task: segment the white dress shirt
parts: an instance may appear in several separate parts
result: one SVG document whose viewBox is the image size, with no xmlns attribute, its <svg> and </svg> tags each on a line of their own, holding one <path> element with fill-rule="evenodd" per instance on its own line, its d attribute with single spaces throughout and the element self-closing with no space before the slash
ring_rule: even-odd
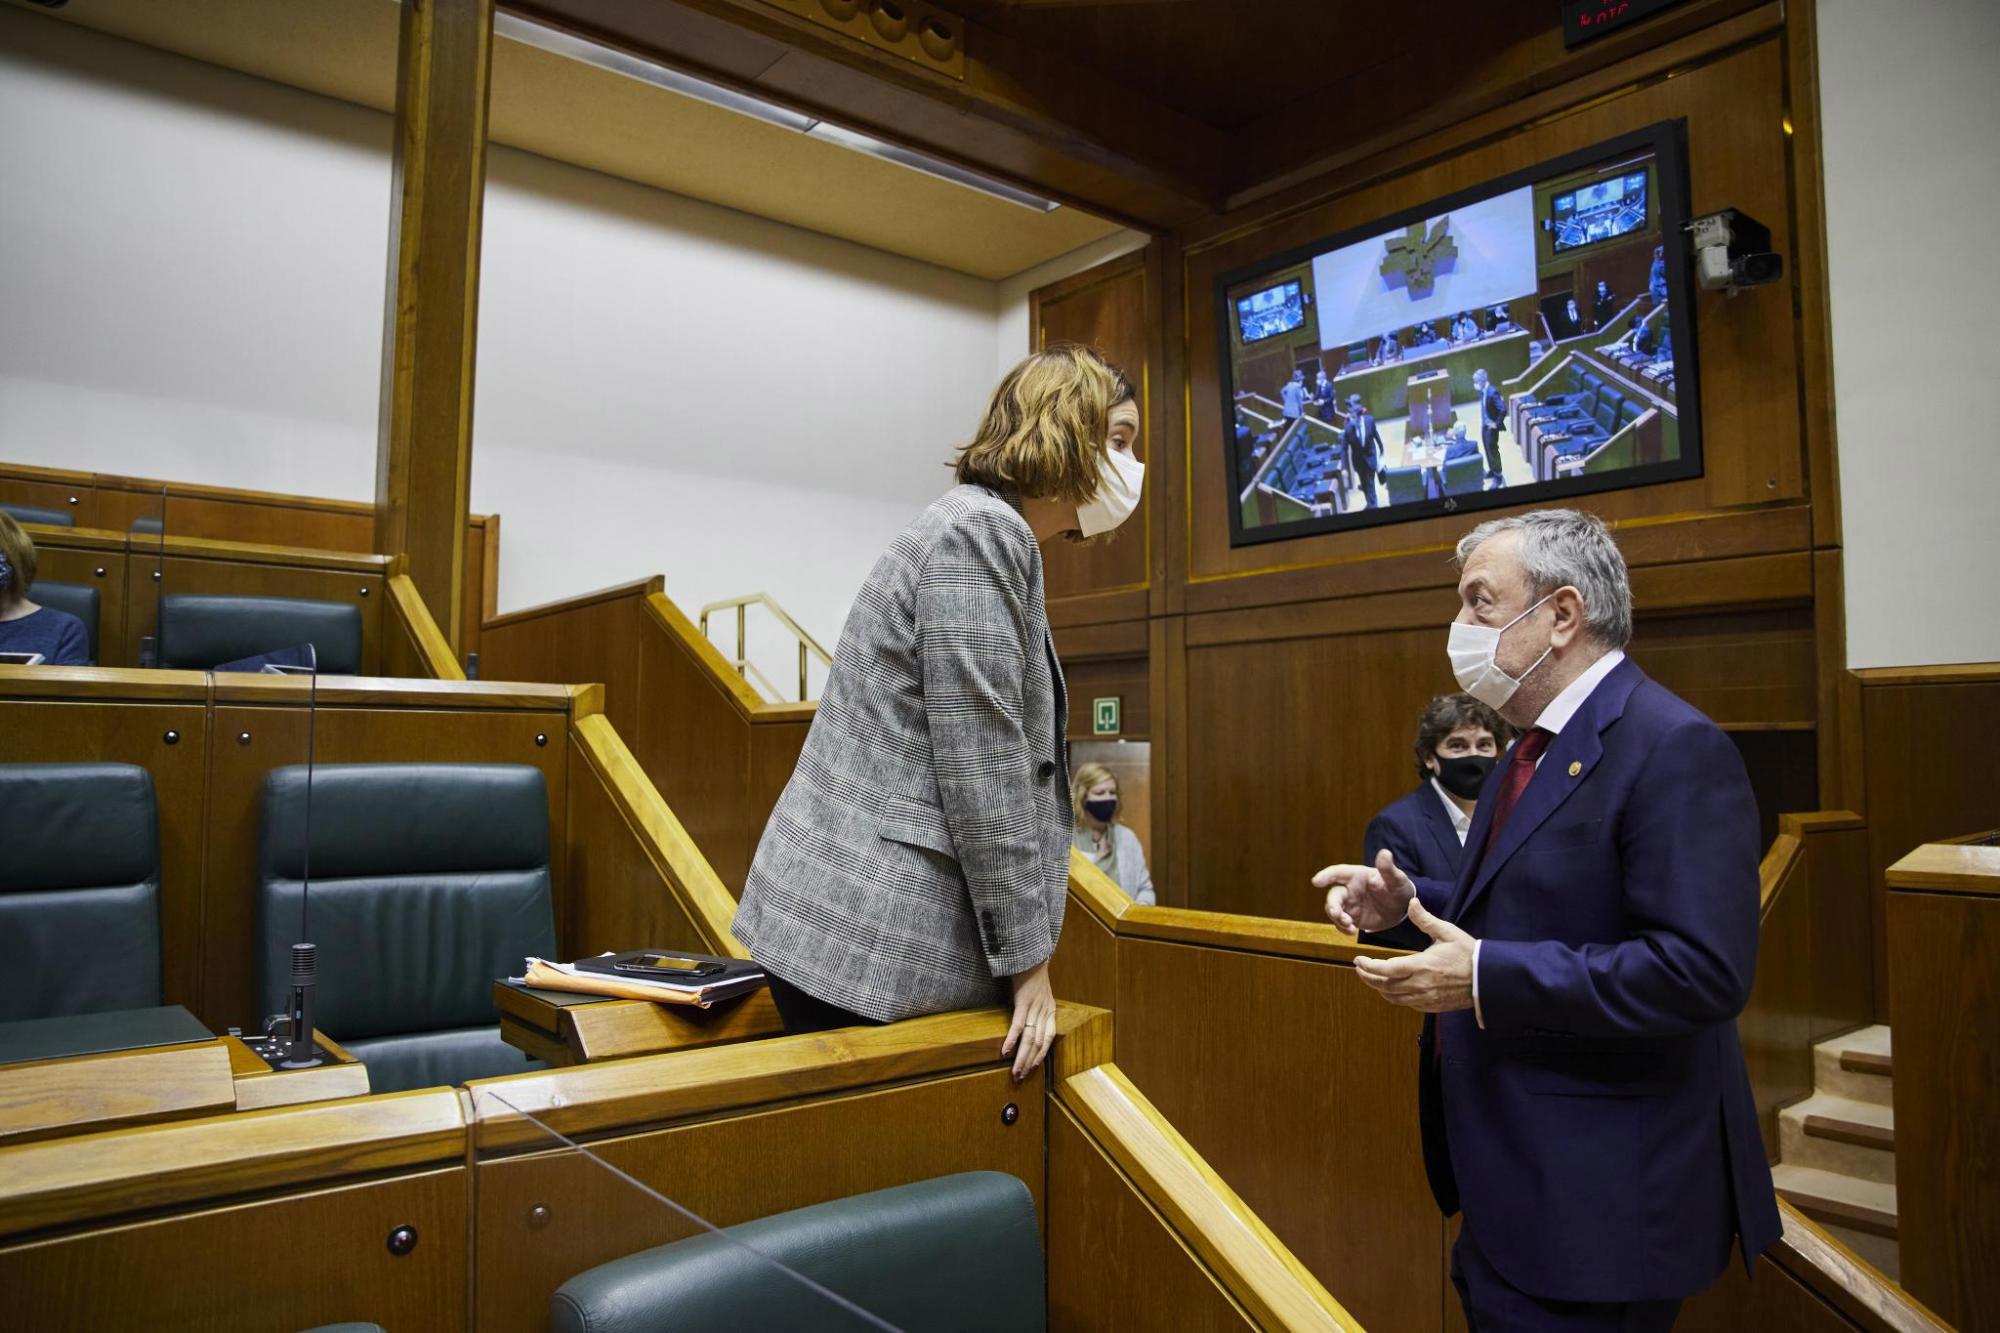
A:
<svg viewBox="0 0 2000 1333">
<path fill-rule="evenodd" d="M 1466 844 L 1471 822 L 1471 815 L 1462 809 L 1451 795 L 1441 784 L 1435 776 L 1429 779 L 1430 785 L 1441 801 L 1451 822 L 1461 847 Z"/>
<path fill-rule="evenodd" d="M 1536 761 L 1537 769 L 1563 728 L 1571 721 L 1593 691 L 1626 657 L 1622 650 L 1613 649 L 1599 658 L 1557 695 L 1543 710 L 1533 725 L 1552 734 L 1550 742 Z M 1473 959 L 1472 994 L 1475 1017 L 1480 1027 L 1484 1027 L 1483 1013 L 1480 1006 L 1479 969 L 1479 954 L 1482 941 L 1475 941 Z"/>
</svg>

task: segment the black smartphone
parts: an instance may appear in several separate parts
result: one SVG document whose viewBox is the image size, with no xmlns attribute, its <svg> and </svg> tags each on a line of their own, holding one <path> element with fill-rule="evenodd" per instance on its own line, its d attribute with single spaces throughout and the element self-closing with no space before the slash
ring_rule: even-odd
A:
<svg viewBox="0 0 2000 1333">
<path fill-rule="evenodd" d="M 651 951 L 639 952 L 581 960 L 575 965 L 581 970 L 650 979 L 681 981 L 696 981 L 722 974 L 723 966 L 720 962 Z"/>
</svg>

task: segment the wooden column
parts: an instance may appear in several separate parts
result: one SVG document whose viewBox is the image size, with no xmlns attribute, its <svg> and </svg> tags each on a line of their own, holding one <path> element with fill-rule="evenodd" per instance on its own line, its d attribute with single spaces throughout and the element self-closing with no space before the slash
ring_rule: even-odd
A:
<svg viewBox="0 0 2000 1333">
<path fill-rule="evenodd" d="M 375 545 L 382 554 L 408 556 L 408 571 L 437 623 L 457 648 L 462 618 L 462 580 L 469 488 L 478 279 L 494 0 L 406 0 L 402 12 L 376 496 Z"/>
</svg>

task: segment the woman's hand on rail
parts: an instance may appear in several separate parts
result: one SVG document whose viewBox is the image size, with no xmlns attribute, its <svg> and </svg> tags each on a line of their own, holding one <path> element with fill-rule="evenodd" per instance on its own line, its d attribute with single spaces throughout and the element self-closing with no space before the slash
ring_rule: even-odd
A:
<svg viewBox="0 0 2000 1333">
<path fill-rule="evenodd" d="M 1047 960 L 1011 978 L 1013 994 L 1013 1018 L 1000 1054 L 1014 1056 L 1012 1071 L 1016 1083 L 1024 1080 L 1046 1056 L 1054 1040 L 1056 1029 L 1056 1006 L 1049 975 L 1049 964 Z"/>
</svg>

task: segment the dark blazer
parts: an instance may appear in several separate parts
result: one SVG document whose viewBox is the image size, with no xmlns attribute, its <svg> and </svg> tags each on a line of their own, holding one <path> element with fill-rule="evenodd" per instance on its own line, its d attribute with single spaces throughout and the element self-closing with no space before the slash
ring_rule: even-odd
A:
<svg viewBox="0 0 2000 1333">
<path fill-rule="evenodd" d="M 816 999 L 879 1021 L 1006 1002 L 1007 979 L 1051 957 L 1060 931 L 1066 899 L 1073 820 L 1066 757 L 1066 694 L 1047 625 L 1040 549 L 1016 505 L 983 487 L 960 484 L 934 503 L 890 545 L 856 595 L 800 759 L 762 835 L 732 928 L 754 959 Z"/>
<path fill-rule="evenodd" d="M 1360 427 L 1363 418 L 1356 414 L 1350 416 L 1342 434 L 1342 443 L 1347 446 L 1348 456 L 1355 467 L 1370 472 L 1380 471 L 1385 448 L 1372 415 L 1366 418 L 1367 428 L 1364 434 Z"/>
<path fill-rule="evenodd" d="M 1733 1233 L 1740 1233 L 1746 1263 L 1780 1234 L 1773 1189 L 1735 1021 L 1751 993 L 1759 927 L 1758 811 L 1739 753 L 1720 728 L 1625 660 L 1602 681 L 1552 743 L 1495 845 L 1483 850 L 1504 759 L 1481 794 L 1460 873 L 1447 894 L 1435 880 L 1416 883 L 1425 903 L 1480 939 L 1479 989 L 1484 1029 L 1469 1009 L 1425 1020 L 1419 1089 L 1425 1158 L 1434 1193 L 1447 1214 L 1462 1206 L 1481 1250 L 1510 1285 L 1541 1299 L 1611 1302 L 1681 1298 L 1705 1288 L 1727 1264 Z"/>
<path fill-rule="evenodd" d="M 1489 382 L 1481 396 L 1482 428 L 1490 438 L 1504 428 L 1507 412 L 1505 396 L 1493 385 Z"/>
<path fill-rule="evenodd" d="M 1373 865 L 1381 850 L 1390 849 L 1399 868 L 1412 877 L 1440 881 L 1448 886 L 1457 876 L 1463 851 L 1441 796 L 1427 780 L 1383 809 L 1370 821 L 1365 832 L 1363 864 Z M 1405 922 L 1382 932 L 1362 932 L 1360 942 L 1413 950 L 1426 949 L 1431 941 L 1415 925 Z"/>
</svg>

